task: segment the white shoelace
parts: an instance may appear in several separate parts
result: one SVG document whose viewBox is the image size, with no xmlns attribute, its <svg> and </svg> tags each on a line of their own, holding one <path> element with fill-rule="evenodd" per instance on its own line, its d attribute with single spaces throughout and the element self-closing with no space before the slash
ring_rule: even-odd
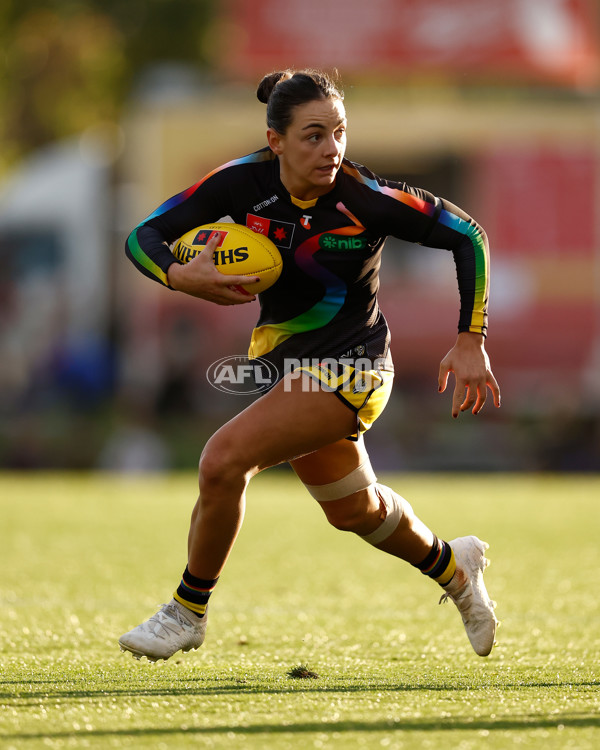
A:
<svg viewBox="0 0 600 750">
<path fill-rule="evenodd" d="M 468 598 L 473 596 L 472 587 L 468 584 L 470 583 L 468 580 L 464 587 L 457 593 L 453 594 L 449 592 L 444 593 L 439 600 L 439 604 L 446 603 L 448 599 L 452 599 L 456 605 L 462 605 Z"/>
<path fill-rule="evenodd" d="M 148 622 L 153 622 L 165 631 L 165 635 L 174 634 L 179 634 L 182 628 L 191 627 L 191 624 L 187 621 L 179 610 L 171 604 L 163 604 L 158 612 L 150 618 Z M 178 627 L 168 621 L 175 620 Z M 159 633 L 155 631 L 156 635 L 160 637 Z"/>
</svg>

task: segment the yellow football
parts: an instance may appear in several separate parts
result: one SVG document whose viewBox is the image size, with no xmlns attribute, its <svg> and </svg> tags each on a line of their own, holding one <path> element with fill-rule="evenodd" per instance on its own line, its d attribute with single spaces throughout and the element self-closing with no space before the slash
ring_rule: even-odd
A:
<svg viewBox="0 0 600 750">
<path fill-rule="evenodd" d="M 241 286 L 248 292 L 254 294 L 265 291 L 275 283 L 281 274 L 282 266 L 281 254 L 273 242 L 267 237 L 239 224 L 221 222 L 199 226 L 187 232 L 173 246 L 172 253 L 181 262 L 185 264 L 198 255 L 204 248 L 211 237 L 216 233 L 220 233 L 220 240 L 213 254 L 215 265 L 220 272 L 227 275 L 247 275 L 260 277 L 260 282 Z"/>
</svg>

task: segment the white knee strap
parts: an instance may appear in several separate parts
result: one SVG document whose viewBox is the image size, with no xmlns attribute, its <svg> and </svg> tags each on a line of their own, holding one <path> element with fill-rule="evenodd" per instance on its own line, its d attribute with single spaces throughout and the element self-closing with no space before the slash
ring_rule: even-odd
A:
<svg viewBox="0 0 600 750">
<path fill-rule="evenodd" d="M 385 506 L 386 512 L 385 518 L 379 527 L 373 533 L 360 537 L 365 541 L 373 545 L 378 545 L 390 536 L 398 526 L 404 513 L 412 510 L 411 506 L 406 500 L 389 488 L 383 485 L 377 484 L 376 491 L 381 503 Z"/>
<path fill-rule="evenodd" d="M 366 488 L 375 483 L 377 479 L 368 458 L 364 463 L 360 464 L 357 468 L 344 477 L 337 481 L 322 485 L 305 485 L 310 494 L 319 502 L 325 502 L 343 498 Z"/>
</svg>

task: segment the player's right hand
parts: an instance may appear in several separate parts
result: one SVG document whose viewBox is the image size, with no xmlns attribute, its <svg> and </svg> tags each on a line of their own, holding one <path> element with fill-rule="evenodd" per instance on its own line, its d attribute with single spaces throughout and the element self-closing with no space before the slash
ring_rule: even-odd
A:
<svg viewBox="0 0 600 750">
<path fill-rule="evenodd" d="M 175 290 L 221 305 L 232 305 L 243 304 L 255 300 L 256 296 L 244 290 L 240 285 L 247 285 L 258 282 L 260 278 L 256 276 L 226 275 L 220 272 L 215 265 L 213 256 L 220 239 L 220 233 L 214 233 L 206 245 L 205 249 L 186 264 L 175 262 L 168 268 L 167 275 L 169 285 Z"/>
</svg>

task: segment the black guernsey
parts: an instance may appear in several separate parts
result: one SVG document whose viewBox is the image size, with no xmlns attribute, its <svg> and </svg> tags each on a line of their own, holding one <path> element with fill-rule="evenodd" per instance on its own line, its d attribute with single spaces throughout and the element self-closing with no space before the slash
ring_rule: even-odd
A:
<svg viewBox="0 0 600 750">
<path fill-rule="evenodd" d="M 482 228 L 460 208 L 426 191 L 378 177 L 363 166 L 345 159 L 331 191 L 313 201 L 300 201 L 288 193 L 280 180 L 278 159 L 268 147 L 217 168 L 192 187 L 166 201 L 130 234 L 126 247 L 127 255 L 142 273 L 168 287 L 167 268 L 176 261 L 168 247 L 190 229 L 227 218 L 268 236 L 280 250 L 284 268 L 276 284 L 260 295 L 260 315 L 252 335 L 249 355 L 268 359 L 282 375 L 288 361 L 357 358 L 389 363 L 389 329 L 377 302 L 381 253 L 387 235 L 452 252 L 455 260 L 460 298 L 458 330 L 486 334 L 489 267 L 487 238 Z"/>
</svg>

